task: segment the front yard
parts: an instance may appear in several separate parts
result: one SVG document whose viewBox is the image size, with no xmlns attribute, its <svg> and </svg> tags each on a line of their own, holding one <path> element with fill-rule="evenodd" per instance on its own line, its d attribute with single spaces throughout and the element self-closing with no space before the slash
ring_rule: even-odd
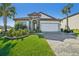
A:
<svg viewBox="0 0 79 59">
<path fill-rule="evenodd" d="M 15 40 L 17 39 L 13 40 L 8 40 L 0 38 L 0 55 L 2 56 L 6 56 L 4 55 L 8 56 L 6 55 L 13 56 L 51 56 L 56 55 L 54 53 L 49 46 L 45 39 L 41 38 L 40 38 L 36 35 L 30 35 L 29 37 L 25 37 L 22 41 L 22 39 Z"/>
<path fill-rule="evenodd" d="M 74 29 L 73 31 L 76 36 L 78 37 L 79 35 L 79 29 Z"/>
</svg>

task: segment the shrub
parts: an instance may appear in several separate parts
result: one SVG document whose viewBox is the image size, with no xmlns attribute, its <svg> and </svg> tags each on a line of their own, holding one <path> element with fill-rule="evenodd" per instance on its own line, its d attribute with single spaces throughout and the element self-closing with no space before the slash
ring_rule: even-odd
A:
<svg viewBox="0 0 79 59">
<path fill-rule="evenodd" d="M 12 33 L 14 29 L 12 28 L 10 28 L 9 32 Z"/>
<path fill-rule="evenodd" d="M 79 36 L 79 29 L 73 29 L 73 33 L 77 36 Z"/>
<path fill-rule="evenodd" d="M 9 30 L 7 33 L 6 32 L 7 36 L 13 37 L 16 36 L 16 37 L 20 36 L 25 35 L 29 32 L 28 31 L 24 29 L 25 30 L 19 29 L 21 30 L 14 30 L 13 29 Z"/>
<path fill-rule="evenodd" d="M 21 36 L 21 32 L 20 31 L 16 31 L 16 37 Z"/>
<path fill-rule="evenodd" d="M 18 30 L 20 27 L 20 23 L 18 22 L 16 22 L 14 28 L 15 26 L 15 30 Z"/>
<path fill-rule="evenodd" d="M 44 38 L 44 36 L 40 34 L 38 34 L 39 38 Z"/>
<path fill-rule="evenodd" d="M 79 29 L 73 29 L 74 34 L 75 33 L 79 33 Z"/>
<path fill-rule="evenodd" d="M 66 29 L 62 30 L 64 29 L 61 29 L 62 32 L 71 33 L 73 32 L 73 30 L 69 30 L 69 31 Z"/>
<path fill-rule="evenodd" d="M 62 32 L 65 30 L 61 29 L 61 33 Z"/>
<path fill-rule="evenodd" d="M 7 37 L 8 36 L 12 36 L 12 35 L 14 31 L 12 27 L 10 30 L 6 32 Z"/>
<path fill-rule="evenodd" d="M 15 26 L 15 30 L 23 29 L 27 29 L 27 26 L 25 25 L 21 22 L 16 22 L 14 28 Z"/>
<path fill-rule="evenodd" d="M 26 30 L 22 30 L 22 34 L 24 35 L 28 33 L 28 31 Z"/>
<path fill-rule="evenodd" d="M 66 28 L 64 31 L 64 32 L 68 32 Z"/>
<path fill-rule="evenodd" d="M 11 34 L 12 37 L 16 36 L 16 32 L 14 30 Z"/>
</svg>

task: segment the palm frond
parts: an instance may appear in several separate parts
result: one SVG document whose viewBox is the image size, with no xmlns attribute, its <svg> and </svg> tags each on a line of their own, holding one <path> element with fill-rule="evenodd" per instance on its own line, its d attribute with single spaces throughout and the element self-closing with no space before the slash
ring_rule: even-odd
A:
<svg viewBox="0 0 79 59">
<path fill-rule="evenodd" d="M 2 5 L 4 8 L 5 9 L 9 7 L 10 5 L 11 7 L 11 3 L 2 3 Z"/>
<path fill-rule="evenodd" d="M 16 15 L 16 11 L 15 7 L 10 7 L 7 11 L 7 16 L 10 18 L 14 17 L 15 13 Z"/>
<path fill-rule="evenodd" d="M 0 8 L 0 18 L 3 14 L 3 9 L 1 5 Z"/>
<path fill-rule="evenodd" d="M 63 15 L 64 14 L 71 13 L 71 9 L 73 6 L 73 4 L 67 4 L 67 6 L 65 6 L 62 10 Z"/>
</svg>

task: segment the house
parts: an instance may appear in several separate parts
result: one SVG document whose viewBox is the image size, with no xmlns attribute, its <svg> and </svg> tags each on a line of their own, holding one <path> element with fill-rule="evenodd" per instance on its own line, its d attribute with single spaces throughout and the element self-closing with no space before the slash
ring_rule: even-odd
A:
<svg viewBox="0 0 79 59">
<path fill-rule="evenodd" d="M 0 26 L 0 32 L 3 31 L 4 31 L 4 26 Z M 9 30 L 9 29 L 14 27 L 8 26 L 7 26 L 7 30 Z"/>
<path fill-rule="evenodd" d="M 79 13 L 75 13 L 75 14 L 69 16 L 68 19 L 69 28 L 72 29 L 79 29 Z M 61 28 L 65 29 L 66 27 L 66 18 L 63 18 L 61 21 Z"/>
<path fill-rule="evenodd" d="M 42 31 L 43 32 L 55 32 L 53 31 L 57 32 L 55 31 L 60 31 L 60 21 L 57 19 L 42 12 L 37 12 L 39 13 L 33 12 L 35 13 L 28 14 L 28 17 L 16 18 L 14 18 L 15 23 L 18 22 L 23 22 L 21 23 L 26 24 L 28 29 L 31 30 L 37 30 L 38 29 Z"/>
<path fill-rule="evenodd" d="M 0 27 L 0 32 L 2 32 L 2 29 Z"/>
<path fill-rule="evenodd" d="M 3 26 L 0 26 L 0 32 L 2 32 L 2 30 Z"/>
</svg>

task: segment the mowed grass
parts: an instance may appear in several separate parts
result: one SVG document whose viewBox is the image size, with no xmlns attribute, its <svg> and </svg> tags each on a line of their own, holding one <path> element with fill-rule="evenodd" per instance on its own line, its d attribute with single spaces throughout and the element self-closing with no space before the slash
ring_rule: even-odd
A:
<svg viewBox="0 0 79 59">
<path fill-rule="evenodd" d="M 22 40 L 23 39 L 14 40 L 10 40 L 0 39 L 0 55 L 3 56 L 8 56 L 6 55 L 11 56 L 51 56 L 56 55 L 54 53 L 49 46 L 47 42 L 44 38 L 40 38 L 36 35 L 30 35 L 30 36 L 25 38 Z"/>
</svg>

